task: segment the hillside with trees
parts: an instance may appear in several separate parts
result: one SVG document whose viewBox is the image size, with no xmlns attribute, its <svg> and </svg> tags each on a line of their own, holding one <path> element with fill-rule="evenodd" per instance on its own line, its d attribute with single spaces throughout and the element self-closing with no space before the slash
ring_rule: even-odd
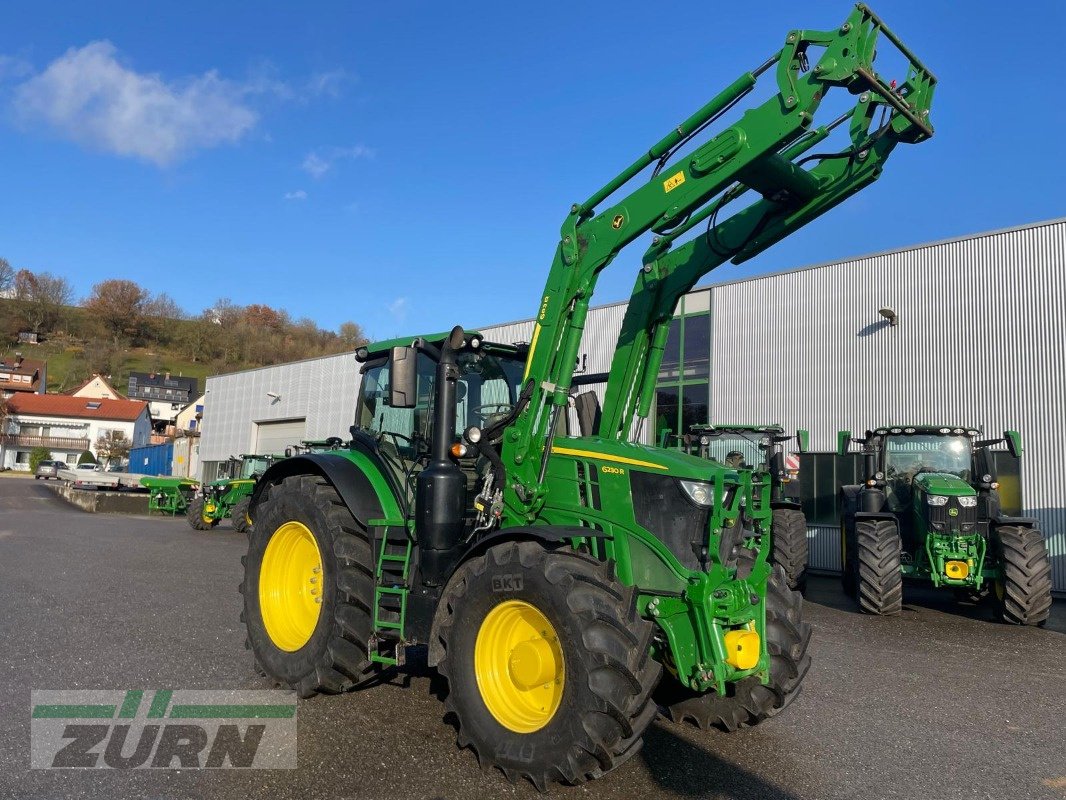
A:
<svg viewBox="0 0 1066 800">
<path fill-rule="evenodd" d="M 261 304 L 240 305 L 225 297 L 195 315 L 189 313 L 164 292 L 155 294 L 131 280 L 111 279 L 95 284 L 87 297 L 76 303 L 70 282 L 56 274 L 13 269 L 5 259 L 0 259 L 0 324 L 0 334 L 5 340 L 4 353 L 20 349 L 26 356 L 48 361 L 48 391 L 63 391 L 75 387 L 96 372 L 109 377 L 117 389 L 124 391 L 130 371 L 169 372 L 203 379 L 210 375 L 350 351 L 367 340 L 356 322 L 344 322 L 337 331 L 321 329 L 311 318 L 293 319 L 286 311 Z M 39 344 L 19 342 L 20 333 L 37 334 Z"/>
</svg>

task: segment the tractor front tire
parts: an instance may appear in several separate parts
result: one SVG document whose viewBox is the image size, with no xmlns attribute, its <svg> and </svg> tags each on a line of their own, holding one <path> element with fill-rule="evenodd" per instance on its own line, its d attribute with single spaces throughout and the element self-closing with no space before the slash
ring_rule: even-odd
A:
<svg viewBox="0 0 1066 800">
<path fill-rule="evenodd" d="M 368 658 L 368 643 L 372 633 L 372 610 L 374 599 L 374 558 L 368 531 L 355 519 L 331 484 L 316 475 L 297 475 L 267 487 L 257 509 L 255 525 L 251 533 L 240 590 L 244 597 L 241 619 L 246 625 L 247 643 L 265 675 L 295 690 L 300 697 L 345 691 L 368 679 L 374 668 Z"/>
<path fill-rule="evenodd" d="M 756 725 L 778 714 L 798 696 L 811 662 L 808 649 L 812 633 L 811 625 L 802 620 L 802 599 L 799 593 L 789 589 L 784 571 L 778 566 L 773 569 L 767 584 L 766 613 L 766 644 L 770 659 L 770 683 L 764 686 L 758 677 L 750 677 L 728 687 L 728 694 L 723 696 L 713 692 L 698 694 L 683 686 L 673 677 L 664 679 L 659 698 L 667 717 L 676 724 L 688 720 L 701 729 L 716 728 L 728 732 Z"/>
<path fill-rule="evenodd" d="M 1051 566 L 1043 533 L 1038 529 L 1020 526 L 1001 526 L 994 529 L 993 535 L 994 551 L 998 556 L 1002 576 L 994 582 L 992 594 L 998 616 L 1006 623 L 1019 625 L 1044 626 L 1049 616 L 1052 603 Z"/>
<path fill-rule="evenodd" d="M 441 601 L 436 633 L 442 654 L 436 666 L 448 682 L 447 711 L 458 721 L 458 746 L 472 748 L 483 768 L 496 767 L 512 782 L 524 777 L 542 791 L 552 782 L 579 784 L 607 773 L 640 751 L 644 731 L 657 714 L 650 697 L 661 675 L 661 665 L 650 656 L 654 626 L 637 614 L 637 591 L 618 582 L 612 566 L 567 548 L 547 549 L 538 542 L 507 542 L 491 548 L 464 564 L 451 578 Z"/>
<path fill-rule="evenodd" d="M 204 510 L 205 504 L 203 496 L 197 496 L 190 502 L 186 512 L 187 520 L 193 529 L 203 531 L 212 530 L 218 523 L 218 519 L 214 520 L 204 517 Z"/>
<path fill-rule="evenodd" d="M 231 513 L 232 526 L 235 531 L 247 533 L 251 531 L 252 525 L 249 510 L 252 497 L 248 496 L 238 501 L 233 507 Z"/>
<path fill-rule="evenodd" d="M 806 586 L 806 568 L 808 557 L 808 545 L 806 520 L 802 511 L 795 509 L 778 509 L 773 511 L 771 536 L 772 548 L 772 563 L 781 566 L 785 574 L 788 587 L 793 590 L 803 592 Z"/>
<path fill-rule="evenodd" d="M 857 596 L 862 612 L 883 616 L 897 615 L 901 613 L 903 589 L 901 566 L 901 539 L 895 520 L 857 520 L 855 526 L 856 557 L 858 564 Z"/>
</svg>

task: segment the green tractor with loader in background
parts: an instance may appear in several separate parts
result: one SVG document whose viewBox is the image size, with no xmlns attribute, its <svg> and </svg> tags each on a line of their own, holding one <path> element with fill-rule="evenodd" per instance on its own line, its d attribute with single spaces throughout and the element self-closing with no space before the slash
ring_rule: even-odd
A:
<svg viewBox="0 0 1066 800">
<path fill-rule="evenodd" d="M 458 325 L 447 333 L 393 340 L 359 349 L 362 378 L 349 447 L 287 458 L 271 466 L 255 485 L 250 512 L 255 521 L 240 586 L 248 645 L 264 675 L 304 696 L 345 691 L 366 683 L 382 667 L 403 664 L 411 647 L 428 644 L 428 661 L 447 681 L 446 707 L 457 724 L 459 745 L 475 750 L 480 763 L 543 789 L 551 782 L 575 784 L 602 776 L 636 754 L 660 704 L 671 719 L 730 731 L 767 721 L 796 699 L 808 669 L 811 628 L 802 618 L 802 600 L 770 558 L 770 530 L 760 519 L 738 524 L 753 475 L 681 451 L 639 444 L 652 409 L 662 356 L 677 302 L 708 272 L 727 262 L 740 263 L 760 253 L 875 181 L 897 145 L 927 140 L 935 78 L 870 9 L 860 4 L 840 27 L 828 31 L 792 30 L 768 61 L 741 76 L 566 216 L 528 345 L 496 344 Z M 627 245 L 651 233 L 618 339 L 600 414 L 595 394 L 572 395 L 574 370 L 598 276 Z M 872 63 L 877 41 L 894 45 L 909 66 L 899 85 L 877 74 Z M 770 73 L 771 95 L 714 134 L 706 132 Z M 822 99 L 838 90 L 854 107 L 826 125 L 814 123 Z M 481 308 L 497 287 L 471 284 L 469 309 Z M 580 436 L 564 434 L 568 406 L 581 403 Z M 751 201 L 729 216 L 724 209 L 747 195 Z M 835 131 L 842 142 L 816 151 Z"/>
<path fill-rule="evenodd" d="M 841 556 L 844 589 L 867 614 L 896 615 L 902 608 L 904 578 L 953 590 L 959 598 L 974 601 L 989 597 L 1002 621 L 1022 625 L 1045 625 L 1052 604 L 1050 563 L 1046 543 L 1035 519 L 1002 514 L 993 447 L 1005 442 L 1012 457 L 1022 457 L 1021 434 L 1008 430 L 1002 439 L 979 440 L 979 430 L 950 426 L 887 426 L 868 431 L 863 439 L 852 440 L 849 431 L 839 432 L 838 454 L 845 455 L 852 441 L 862 444 L 864 483 L 840 488 Z"/>
<path fill-rule="evenodd" d="M 234 530 L 247 533 L 252 525 L 249 508 L 256 480 L 275 462 L 285 457 L 280 455 L 265 455 L 243 454 L 238 457 L 231 457 L 222 469 L 223 476 L 210 483 L 205 483 L 189 504 L 186 511 L 187 520 L 192 528 L 205 531 L 213 529 L 224 519 L 231 517 Z"/>
<path fill-rule="evenodd" d="M 804 591 L 806 584 L 806 568 L 808 557 L 807 523 L 801 505 L 798 469 L 789 466 L 783 446 L 794 439 L 779 425 L 692 425 L 688 434 L 682 437 L 682 445 L 687 451 L 736 469 L 753 470 L 752 496 L 746 505 L 745 515 L 767 519 L 771 533 L 771 564 L 782 566 L 790 589 Z M 809 439 L 808 430 L 799 430 L 795 438 L 800 452 L 807 452 Z"/>
</svg>

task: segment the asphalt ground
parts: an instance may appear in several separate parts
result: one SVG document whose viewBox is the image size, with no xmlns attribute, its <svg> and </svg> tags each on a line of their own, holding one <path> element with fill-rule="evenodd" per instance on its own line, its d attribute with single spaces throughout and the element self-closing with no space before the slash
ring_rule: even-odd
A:
<svg viewBox="0 0 1066 800">
<path fill-rule="evenodd" d="M 192 531 L 184 520 L 94 515 L 75 510 L 32 481 L 0 481 L 0 797 L 95 798 L 452 798 L 538 796 L 528 784 L 510 785 L 496 772 L 481 772 L 471 752 L 457 750 L 453 728 L 442 719 L 442 682 L 418 660 L 371 688 L 350 694 L 299 701 L 297 770 L 30 770 L 30 689 L 198 689 L 267 688 L 244 645 L 237 588 L 246 538 L 225 527 L 206 533 Z M 993 622 L 986 608 L 956 606 L 946 594 L 919 589 L 908 592 L 903 616 L 887 620 L 859 615 L 832 578 L 813 578 L 804 611 L 814 626 L 812 667 L 800 697 L 782 715 L 763 725 L 733 734 L 705 732 L 659 720 L 650 727 L 640 754 L 603 779 L 575 788 L 555 787 L 550 794 L 564 798 L 747 798 L 773 800 L 848 798 L 1066 798 L 1066 604 L 1058 600 L 1046 629 L 1016 628 Z"/>
</svg>

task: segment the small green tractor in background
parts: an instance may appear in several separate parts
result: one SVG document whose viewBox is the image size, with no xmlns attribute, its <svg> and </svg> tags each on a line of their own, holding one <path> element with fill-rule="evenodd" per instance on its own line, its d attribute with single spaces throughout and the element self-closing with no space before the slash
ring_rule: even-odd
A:
<svg viewBox="0 0 1066 800">
<path fill-rule="evenodd" d="M 275 462 L 285 457 L 280 455 L 265 455 L 243 454 L 239 457 L 231 457 L 222 470 L 225 475 L 210 483 L 205 483 L 187 507 L 186 515 L 190 526 L 197 530 L 211 530 L 227 517 L 232 517 L 234 531 L 249 532 L 252 523 L 249 513 L 249 506 L 256 480 Z"/>
<path fill-rule="evenodd" d="M 783 445 L 793 439 L 778 425 L 693 425 L 681 442 L 687 451 L 736 469 L 753 470 L 752 495 L 747 504 L 746 514 L 752 518 L 767 519 L 770 525 L 772 562 L 783 567 L 790 589 L 805 590 L 808 553 L 807 524 L 801 507 L 798 468 L 789 467 Z M 809 436 L 807 430 L 799 430 L 796 437 L 800 453 L 807 450 Z"/>
<path fill-rule="evenodd" d="M 1013 458 L 1022 457 L 1021 437 L 1016 431 L 1007 431 L 1002 439 L 978 440 L 978 430 L 949 426 L 890 426 L 868 431 L 864 439 L 853 440 L 862 445 L 864 483 L 840 488 L 841 550 L 844 590 L 857 599 L 862 611 L 885 616 L 901 613 L 904 578 L 953 589 L 959 598 L 976 601 L 990 596 L 1000 618 L 1009 624 L 1044 625 L 1052 603 L 1050 565 L 1045 539 L 1035 519 L 1002 514 L 993 447 L 1004 442 Z M 838 440 L 838 454 L 845 455 L 852 440 L 849 431 L 841 431 Z"/>
</svg>

